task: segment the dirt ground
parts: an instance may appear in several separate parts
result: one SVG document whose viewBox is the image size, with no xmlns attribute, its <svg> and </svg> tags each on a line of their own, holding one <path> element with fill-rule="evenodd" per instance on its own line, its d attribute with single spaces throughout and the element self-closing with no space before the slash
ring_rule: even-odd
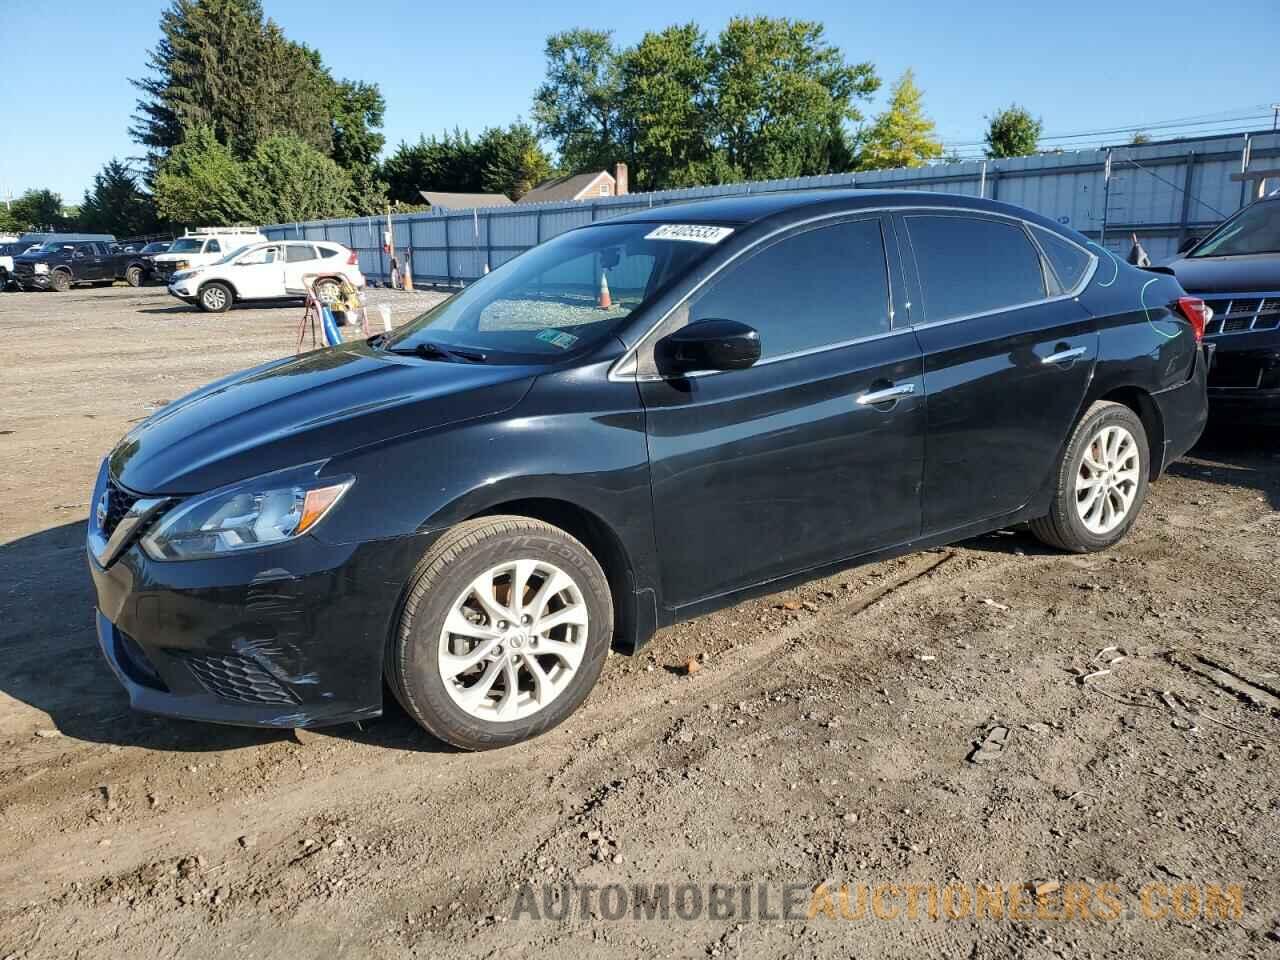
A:
<svg viewBox="0 0 1280 960">
<path fill-rule="evenodd" d="M 297 735 L 175 722 L 135 714 L 96 649 L 82 535 L 98 461 L 134 421 L 206 380 L 294 349 L 300 307 L 199 314 L 152 290 L 112 288 L 57 294 L 0 294 L 0 322 L 8 336 L 0 401 L 0 960 L 66 957 L 529 957 L 1262 957 L 1280 953 L 1280 625 L 1276 545 L 1280 527 L 1280 445 L 1272 434 L 1217 430 L 1155 486 L 1131 537 L 1107 554 L 1065 557 L 1014 531 L 858 569 L 663 631 L 638 657 L 611 656 L 595 694 L 567 725 L 519 747 L 478 755 L 446 750 L 390 705 L 381 721 Z M 624 893 L 668 884 L 682 899 L 666 920 L 614 909 Z M 712 884 L 748 893 L 752 914 L 711 910 Z M 1004 917 L 960 908 L 979 883 L 1000 891 Z M 433 298 L 376 291 L 403 322 Z"/>
</svg>

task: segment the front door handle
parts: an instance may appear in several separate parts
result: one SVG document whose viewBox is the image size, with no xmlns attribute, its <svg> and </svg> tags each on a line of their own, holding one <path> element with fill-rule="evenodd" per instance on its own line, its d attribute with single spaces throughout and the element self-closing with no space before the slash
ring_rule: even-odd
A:
<svg viewBox="0 0 1280 960">
<path fill-rule="evenodd" d="M 1053 353 L 1041 359 L 1041 363 L 1045 365 L 1062 363 L 1074 360 L 1083 356 L 1087 353 L 1087 347 L 1082 346 Z"/>
<path fill-rule="evenodd" d="M 893 401 L 913 394 L 915 390 L 915 383 L 906 383 L 860 394 L 856 399 L 856 403 L 860 405 L 876 405 Z"/>
</svg>

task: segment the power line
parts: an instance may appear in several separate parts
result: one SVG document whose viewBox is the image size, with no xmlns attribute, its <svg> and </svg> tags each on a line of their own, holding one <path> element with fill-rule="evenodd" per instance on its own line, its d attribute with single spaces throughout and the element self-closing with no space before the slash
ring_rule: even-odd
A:
<svg viewBox="0 0 1280 960">
<path fill-rule="evenodd" d="M 1271 118 L 1270 114 L 1250 114 L 1246 115 L 1220 116 L 1210 120 L 1203 115 L 1199 118 L 1187 118 L 1149 123 L 1136 123 L 1120 126 L 1073 133 L 1043 135 L 1039 138 L 1041 142 L 1091 138 L 1142 131 L 1182 128 L 1192 128 L 1235 123 L 1254 122 Z M 969 146 L 980 146 L 985 143 L 985 139 L 944 141 L 944 146 L 962 147 Z"/>
</svg>

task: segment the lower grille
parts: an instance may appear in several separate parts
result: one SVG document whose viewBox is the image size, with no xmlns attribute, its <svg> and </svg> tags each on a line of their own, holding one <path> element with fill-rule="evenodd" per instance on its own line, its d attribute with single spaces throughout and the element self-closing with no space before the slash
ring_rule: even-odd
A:
<svg viewBox="0 0 1280 960">
<path fill-rule="evenodd" d="M 230 701 L 253 704 L 297 704 L 298 698 L 250 658 L 234 654 L 218 655 L 188 654 L 182 655 L 195 679 L 211 694 Z"/>
<path fill-rule="evenodd" d="M 129 635 L 117 629 L 116 636 L 116 658 L 121 668 L 133 681 L 158 690 L 167 691 L 166 685 L 140 646 Z"/>
</svg>

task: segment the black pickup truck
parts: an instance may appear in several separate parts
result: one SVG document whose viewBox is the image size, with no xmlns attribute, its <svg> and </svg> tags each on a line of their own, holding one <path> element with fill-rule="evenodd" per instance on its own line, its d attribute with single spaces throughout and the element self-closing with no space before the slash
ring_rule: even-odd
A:
<svg viewBox="0 0 1280 960">
<path fill-rule="evenodd" d="M 89 285 L 131 279 L 150 271 L 150 261 L 144 259 L 139 252 L 123 252 L 114 244 L 101 241 L 66 240 L 49 240 L 32 250 L 14 257 L 14 281 L 22 290 L 44 290 L 65 291 L 76 285 Z"/>
</svg>

